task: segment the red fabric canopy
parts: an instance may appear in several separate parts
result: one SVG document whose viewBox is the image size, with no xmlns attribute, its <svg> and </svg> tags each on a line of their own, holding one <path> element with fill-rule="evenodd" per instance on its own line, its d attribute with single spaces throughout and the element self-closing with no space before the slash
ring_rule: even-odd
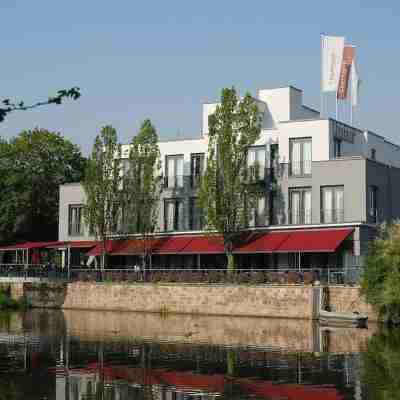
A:
<svg viewBox="0 0 400 400">
<path fill-rule="evenodd" d="M 105 243 L 105 248 L 107 253 L 109 254 L 113 254 L 113 253 L 118 251 L 118 249 L 122 246 L 124 242 L 120 241 L 107 240 Z M 103 250 L 103 242 L 98 242 L 95 247 L 94 247 L 86 253 L 89 256 L 98 256 L 102 254 Z"/>
<path fill-rule="evenodd" d="M 60 242 L 24 242 L 26 243 L 17 244 L 9 246 L 6 246 L 0 247 L 0 251 L 22 250 L 27 250 L 44 248 L 58 243 Z"/>
<path fill-rule="evenodd" d="M 185 248 L 189 245 L 194 238 L 193 236 L 171 236 L 169 237 L 163 237 L 158 240 L 156 248 L 154 249 L 154 253 L 161 254 L 175 254 L 183 252 Z"/>
<path fill-rule="evenodd" d="M 289 234 L 288 238 L 282 243 L 276 251 L 281 252 L 335 252 L 342 242 L 353 232 L 353 228 L 347 228 L 345 229 L 319 229 L 315 230 L 293 231 Z"/>
<path fill-rule="evenodd" d="M 235 253 L 271 253 L 277 250 L 280 246 L 288 237 L 291 233 L 288 231 L 282 231 L 278 232 L 271 232 L 263 233 L 259 234 L 252 238 L 251 238 L 245 243 L 236 247 L 234 250 Z"/>
<path fill-rule="evenodd" d="M 223 240 L 221 236 L 193 236 L 191 241 L 186 245 L 184 249 L 181 250 L 180 254 L 219 254 L 224 253 L 224 249 Z"/>
</svg>

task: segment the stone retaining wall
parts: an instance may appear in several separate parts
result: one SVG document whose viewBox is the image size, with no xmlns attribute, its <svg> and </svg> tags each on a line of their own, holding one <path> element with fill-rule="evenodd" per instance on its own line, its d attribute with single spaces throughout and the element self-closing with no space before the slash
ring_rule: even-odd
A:
<svg viewBox="0 0 400 400">
<path fill-rule="evenodd" d="M 312 286 L 296 285 L 261 285 L 257 286 L 202 284 L 130 284 L 77 282 L 63 285 L 49 283 L 45 284 L 52 290 L 34 289 L 38 284 L 26 284 L 24 290 L 25 297 L 32 306 L 37 307 L 115 311 L 127 311 L 187 314 L 210 315 L 248 316 L 259 317 L 312 319 Z M 373 308 L 364 302 L 360 296 L 358 287 L 332 286 L 328 290 L 331 310 L 347 312 L 357 311 L 368 315 L 370 321 L 377 321 L 377 315 Z M 21 298 L 22 284 L 11 283 L 11 292 L 14 298 Z"/>
</svg>

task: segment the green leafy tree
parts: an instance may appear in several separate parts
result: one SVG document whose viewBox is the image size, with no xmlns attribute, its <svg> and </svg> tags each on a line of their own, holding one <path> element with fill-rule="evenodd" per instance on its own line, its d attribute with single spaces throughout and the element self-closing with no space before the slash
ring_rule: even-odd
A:
<svg viewBox="0 0 400 400">
<path fill-rule="evenodd" d="M 24 131 L 16 137 L 8 141 L 0 140 L 0 241 L 6 242 L 20 240 L 53 240 L 57 239 L 58 227 L 59 185 L 72 182 L 77 182 L 82 179 L 86 161 L 78 147 L 57 133 L 41 129 Z"/>
<path fill-rule="evenodd" d="M 368 342 L 367 350 L 362 354 L 361 375 L 364 391 L 368 398 L 376 400 L 400 400 L 400 332 L 396 329 L 391 329 L 383 328 L 376 334 L 371 337 Z"/>
<path fill-rule="evenodd" d="M 79 87 L 72 87 L 74 88 L 58 90 L 56 95 L 50 97 L 46 100 L 30 104 L 27 104 L 23 101 L 15 102 L 9 99 L 5 99 L 1 102 L 0 111 L 0 123 L 4 121 L 7 115 L 13 112 L 18 111 L 25 111 L 31 109 L 40 107 L 52 104 L 59 105 L 65 100 L 69 98 L 73 100 L 77 100 L 81 95 Z"/>
<path fill-rule="evenodd" d="M 247 162 L 247 149 L 260 137 L 261 129 L 261 116 L 255 100 L 248 94 L 240 100 L 234 88 L 226 88 L 222 90 L 221 101 L 213 114 L 209 116 L 209 135 L 208 152 L 206 168 L 199 195 L 199 205 L 203 212 L 205 229 L 209 231 L 216 231 L 223 236 L 225 253 L 227 257 L 228 272 L 235 271 L 235 262 L 232 250 L 242 230 L 248 226 L 250 215 L 250 211 L 254 206 L 259 194 L 258 186 L 252 183 L 252 179 L 255 175 L 250 173 Z"/>
<path fill-rule="evenodd" d="M 132 140 L 127 167 L 124 176 L 124 229 L 126 233 L 140 235 L 143 246 L 142 250 L 143 268 L 146 268 L 146 264 L 151 259 L 152 242 L 152 238 L 157 226 L 159 211 L 159 203 L 162 185 L 160 152 L 158 144 L 158 136 L 156 130 L 151 121 L 147 119 L 142 124 L 139 132 Z"/>
<path fill-rule="evenodd" d="M 86 224 L 97 240 L 102 241 L 102 251 L 101 266 L 104 270 L 107 251 L 106 241 L 109 236 L 118 232 L 121 217 L 122 195 L 121 151 L 121 146 L 118 142 L 117 133 L 115 129 L 110 126 L 105 126 L 95 140 L 91 156 L 88 161 L 83 182 L 83 186 L 86 194 L 86 206 L 84 210 L 84 216 Z"/>
<path fill-rule="evenodd" d="M 380 315 L 386 322 L 400 324 L 400 223 L 397 222 L 392 225 L 382 224 L 378 238 L 372 243 L 366 260 L 361 279 L 361 292 L 369 303 L 376 307 Z"/>
</svg>

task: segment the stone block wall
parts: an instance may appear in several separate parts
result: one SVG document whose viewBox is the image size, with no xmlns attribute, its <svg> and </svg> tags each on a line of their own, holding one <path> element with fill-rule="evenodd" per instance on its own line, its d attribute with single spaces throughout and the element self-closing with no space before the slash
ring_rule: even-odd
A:
<svg viewBox="0 0 400 400">
<path fill-rule="evenodd" d="M 343 312 L 352 312 L 356 311 L 360 313 L 368 315 L 368 321 L 378 321 L 378 316 L 376 312 L 372 306 L 366 303 L 364 299 L 360 296 L 359 287 L 335 286 L 329 286 L 329 303 L 332 311 Z"/>
<path fill-rule="evenodd" d="M 132 311 L 185 314 L 218 315 L 269 317 L 296 318 L 312 319 L 312 287 L 308 286 L 286 285 L 273 286 L 217 285 L 191 284 L 106 284 L 84 283 L 70 283 L 68 287 L 62 308 L 69 309 L 105 310 L 112 311 Z"/>
</svg>

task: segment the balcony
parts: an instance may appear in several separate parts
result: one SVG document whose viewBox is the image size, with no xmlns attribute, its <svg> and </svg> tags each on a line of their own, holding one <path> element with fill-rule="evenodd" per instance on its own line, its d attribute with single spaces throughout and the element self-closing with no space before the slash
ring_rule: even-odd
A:
<svg viewBox="0 0 400 400">
<path fill-rule="evenodd" d="M 300 225 L 311 224 L 312 222 L 312 213 L 311 209 L 304 210 L 297 210 L 289 209 L 289 224 L 294 225 Z"/>
<path fill-rule="evenodd" d="M 75 223 L 73 224 L 69 224 L 68 231 L 69 236 L 81 236 L 83 235 L 82 224 L 80 223 Z"/>
<path fill-rule="evenodd" d="M 321 223 L 343 223 L 344 221 L 344 209 L 322 209 L 321 212 Z"/>
<path fill-rule="evenodd" d="M 311 159 L 306 161 L 292 162 L 289 163 L 289 176 L 294 177 L 306 177 L 311 176 L 312 172 L 312 163 Z"/>
<path fill-rule="evenodd" d="M 164 176 L 164 188 L 171 189 L 181 189 L 185 188 L 185 189 L 189 188 L 196 189 L 200 187 L 202 180 L 202 175 L 198 174 L 194 174 L 190 175 L 182 175 Z"/>
</svg>

